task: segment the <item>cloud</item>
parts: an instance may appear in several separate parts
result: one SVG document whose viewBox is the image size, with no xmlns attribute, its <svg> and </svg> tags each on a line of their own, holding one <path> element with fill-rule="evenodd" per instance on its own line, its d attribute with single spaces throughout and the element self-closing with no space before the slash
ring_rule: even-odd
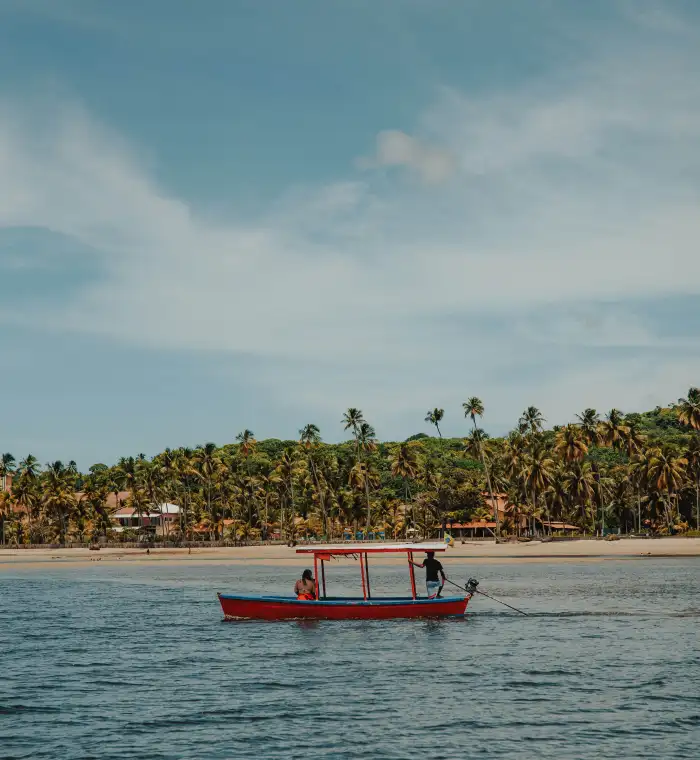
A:
<svg viewBox="0 0 700 760">
<path fill-rule="evenodd" d="M 413 169 L 424 183 L 406 183 L 388 173 L 351 173 L 323 187 L 290 187 L 276 203 L 243 222 L 214 217 L 159 184 L 148 170 L 149 158 L 73 103 L 44 113 L 15 100 L 0 105 L 0 227 L 31 226 L 53 231 L 95 257 L 99 271 L 59 306 L 39 296 L 3 306 L 1 318 L 48 331 L 91 333 L 111 340 L 152 347 L 261 357 L 266 365 L 254 382 L 289 403 L 299 397 L 331 409 L 375 399 L 386 421 L 400 428 L 410 405 L 458 402 L 461 394 L 486 388 L 509 397 L 496 419 L 503 419 L 536 395 L 559 411 L 593 384 L 599 406 L 621 405 L 629 382 L 639 403 L 649 395 L 677 396 L 700 369 L 681 342 L 667 364 L 674 372 L 655 370 L 649 361 L 660 343 L 652 315 L 655 299 L 700 293 L 700 90 L 700 46 L 691 30 L 675 36 L 665 20 L 666 37 L 652 45 L 627 37 L 569 69 L 507 91 L 475 95 L 444 88 L 416 122 L 415 137 L 396 131 L 379 133 L 373 165 Z M 587 325 L 602 300 L 617 303 L 615 314 Z M 626 364 L 604 352 L 612 346 L 637 351 Z M 625 305 L 632 299 L 650 304 L 644 321 Z"/>
<path fill-rule="evenodd" d="M 404 167 L 414 170 L 426 184 L 437 184 L 446 180 L 453 172 L 455 168 L 455 160 L 448 151 L 434 146 L 429 145 L 416 138 L 397 130 L 381 131 L 376 137 L 376 153 L 371 159 L 360 159 L 360 166 L 367 168 L 380 167 Z"/>
</svg>

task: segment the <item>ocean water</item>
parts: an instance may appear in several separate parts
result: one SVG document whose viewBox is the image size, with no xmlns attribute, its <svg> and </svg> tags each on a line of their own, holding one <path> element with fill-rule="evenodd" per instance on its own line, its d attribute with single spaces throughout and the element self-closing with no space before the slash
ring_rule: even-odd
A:
<svg viewBox="0 0 700 760">
<path fill-rule="evenodd" d="M 482 589 L 532 614 L 520 616 L 480 596 L 473 600 L 465 620 L 362 622 L 223 622 L 216 591 L 289 592 L 296 577 L 297 568 L 207 564 L 108 565 L 98 562 L 76 569 L 48 562 L 42 569 L 0 569 L 0 759 L 148 758 L 152 759 L 265 758 L 555 758 L 559 759 L 700 758 L 700 560 L 644 560 L 606 562 L 449 565 L 451 578 L 479 577 Z M 373 569 L 374 593 L 406 591 L 407 575 L 403 567 L 382 567 Z M 360 587 L 357 567 L 335 565 L 329 571 L 329 594 Z"/>
</svg>

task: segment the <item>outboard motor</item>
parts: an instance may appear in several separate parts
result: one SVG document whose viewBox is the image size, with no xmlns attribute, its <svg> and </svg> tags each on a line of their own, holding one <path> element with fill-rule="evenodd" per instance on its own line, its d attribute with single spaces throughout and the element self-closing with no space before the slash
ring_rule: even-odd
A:
<svg viewBox="0 0 700 760">
<path fill-rule="evenodd" d="M 474 578 L 470 578 L 465 586 L 466 592 L 473 596 L 477 592 L 477 588 L 479 584 L 478 580 Z"/>
</svg>

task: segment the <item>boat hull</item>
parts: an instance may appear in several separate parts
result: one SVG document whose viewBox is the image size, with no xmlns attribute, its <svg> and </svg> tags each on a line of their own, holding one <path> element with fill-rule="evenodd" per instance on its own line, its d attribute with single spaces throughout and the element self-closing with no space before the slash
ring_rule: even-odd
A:
<svg viewBox="0 0 700 760">
<path fill-rule="evenodd" d="M 459 617 L 464 615 L 470 596 L 433 599 L 413 599 L 409 598 L 364 600 L 347 598 L 304 601 L 291 597 L 260 597 L 224 594 L 217 594 L 226 619 L 250 619 L 271 620 L 304 619 L 346 620 L 369 619 L 425 618 Z"/>
</svg>

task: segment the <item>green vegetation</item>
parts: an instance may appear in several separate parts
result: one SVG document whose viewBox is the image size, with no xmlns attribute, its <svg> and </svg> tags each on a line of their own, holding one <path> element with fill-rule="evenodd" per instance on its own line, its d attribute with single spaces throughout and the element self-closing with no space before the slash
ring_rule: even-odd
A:
<svg viewBox="0 0 700 760">
<path fill-rule="evenodd" d="M 463 404 L 466 439 L 443 439 L 439 427 L 446 411 L 436 408 L 428 412 L 424 420 L 436 428 L 437 438 L 419 432 L 404 442 L 381 443 L 360 409 L 348 408 L 340 424 L 353 438 L 342 444 L 324 444 L 316 424 L 304 425 L 297 441 L 257 440 L 249 429 L 235 436 L 235 442 L 218 447 L 211 442 L 193 449 L 166 450 L 150 460 L 143 455 L 121 459 L 114 467 L 97 463 L 81 474 L 74 463 L 52 462 L 42 468 L 32 454 L 18 461 L 9 453 L 0 458 L 0 523 L 5 542 L 44 543 L 94 540 L 112 534 L 119 493 L 138 518 L 168 502 L 181 506 L 179 521 L 169 532 L 169 540 L 265 539 L 277 533 L 285 540 L 307 536 L 339 538 L 345 529 L 383 531 L 387 537 L 428 536 L 450 521 L 494 520 L 496 533 L 514 535 L 538 529 L 555 535 L 558 521 L 574 524 L 587 531 L 613 530 L 670 533 L 700 530 L 700 390 L 693 388 L 676 404 L 645 413 L 624 414 L 615 408 L 602 417 L 592 408 L 577 415 L 575 423 L 547 430 L 540 410 L 529 406 L 507 438 L 491 439 L 477 424 L 484 414 L 483 403 L 475 396 Z M 496 508 L 499 495 L 506 495 L 504 513 Z"/>
</svg>

